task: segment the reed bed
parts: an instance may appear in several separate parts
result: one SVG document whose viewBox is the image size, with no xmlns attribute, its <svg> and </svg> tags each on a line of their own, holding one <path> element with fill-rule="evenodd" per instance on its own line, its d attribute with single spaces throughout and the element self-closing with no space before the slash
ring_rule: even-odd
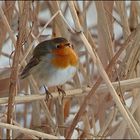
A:
<svg viewBox="0 0 140 140">
<path fill-rule="evenodd" d="M 41 138 L 50 139 L 122 139 L 127 138 L 136 139 L 140 138 L 140 88 L 140 39 L 140 3 L 137 1 L 2 1 L 0 8 L 0 84 L 0 138 L 15 139 L 37 139 Z M 48 88 L 53 96 L 46 101 L 45 91 L 39 86 L 37 81 L 31 75 L 28 79 L 22 80 L 18 76 L 31 57 L 32 52 L 35 46 L 40 42 L 58 36 L 66 38 L 71 42 L 79 58 L 79 64 L 76 75 L 69 81 L 62 86 L 66 93 L 63 98 L 54 87 Z"/>
</svg>

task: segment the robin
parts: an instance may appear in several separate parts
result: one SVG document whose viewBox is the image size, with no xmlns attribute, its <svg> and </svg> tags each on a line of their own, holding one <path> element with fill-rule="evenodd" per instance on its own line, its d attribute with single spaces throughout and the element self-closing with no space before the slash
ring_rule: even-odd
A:
<svg viewBox="0 0 140 140">
<path fill-rule="evenodd" d="M 25 67 L 20 75 L 21 79 L 23 79 L 27 77 L 31 74 L 42 84 L 40 85 L 47 85 L 47 87 L 58 86 L 60 86 L 64 84 L 64 83 L 72 78 L 76 72 L 78 63 L 78 57 L 73 49 L 71 44 L 67 39 L 60 37 L 56 38 L 44 41 L 38 44 L 35 48 L 33 52 L 33 55 L 29 62 Z"/>
</svg>

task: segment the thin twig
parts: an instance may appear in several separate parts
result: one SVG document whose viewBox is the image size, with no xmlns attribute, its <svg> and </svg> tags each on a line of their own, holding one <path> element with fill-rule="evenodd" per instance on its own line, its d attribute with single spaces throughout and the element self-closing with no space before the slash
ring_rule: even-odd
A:
<svg viewBox="0 0 140 140">
<path fill-rule="evenodd" d="M 135 88 L 139 88 L 140 82 L 140 78 L 136 78 L 132 79 L 125 80 L 118 82 L 118 81 L 116 82 L 112 82 L 112 84 L 116 90 L 120 85 L 124 90 L 125 91 L 131 90 Z M 15 98 L 15 102 L 16 104 L 21 103 L 32 102 L 34 101 L 46 99 L 46 95 L 42 94 L 38 94 L 36 95 L 32 95 L 20 96 L 16 96 Z M 92 89 L 88 87 L 83 90 L 81 88 L 77 89 L 69 90 L 65 90 L 66 94 L 67 95 L 63 97 L 65 98 L 68 98 L 82 96 L 88 95 L 86 94 Z M 102 94 L 102 92 L 107 92 L 108 90 L 107 86 L 105 85 L 107 84 L 101 84 L 97 90 L 96 92 L 100 94 Z M 0 98 L 0 104 L 7 104 L 8 100 L 8 98 L 6 97 L 2 97 L 4 98 Z M 53 97 L 53 98 L 57 98 L 59 97 L 59 93 L 58 92 L 55 92 L 51 93 Z"/>
<path fill-rule="evenodd" d="M 10 124 L 0 122 L 0 127 L 2 128 L 6 128 L 6 129 L 18 131 L 26 134 L 32 135 L 43 138 L 50 139 L 58 139 L 58 137 L 48 134 L 33 130 L 25 128 L 24 128 Z"/>
</svg>

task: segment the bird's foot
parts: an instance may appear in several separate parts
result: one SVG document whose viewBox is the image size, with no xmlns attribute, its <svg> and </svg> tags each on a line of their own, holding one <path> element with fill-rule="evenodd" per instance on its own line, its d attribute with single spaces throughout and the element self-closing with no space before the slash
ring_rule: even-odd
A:
<svg viewBox="0 0 140 140">
<path fill-rule="evenodd" d="M 65 95 L 66 97 L 66 93 L 62 88 L 58 87 L 57 88 L 59 95 L 62 95 L 62 101 Z"/>
<path fill-rule="evenodd" d="M 47 86 L 44 86 L 46 97 L 45 101 L 47 101 L 51 98 L 53 97 L 51 93 L 50 93 L 46 87 Z"/>
</svg>

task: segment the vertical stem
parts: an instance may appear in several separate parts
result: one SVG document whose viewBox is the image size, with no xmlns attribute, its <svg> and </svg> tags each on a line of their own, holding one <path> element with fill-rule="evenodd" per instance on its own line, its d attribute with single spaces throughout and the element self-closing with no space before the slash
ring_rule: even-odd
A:
<svg viewBox="0 0 140 140">
<path fill-rule="evenodd" d="M 19 18 L 19 30 L 18 34 L 17 39 L 15 50 L 13 61 L 12 67 L 11 70 L 10 80 L 9 93 L 8 106 L 7 119 L 7 123 L 12 124 L 14 108 L 15 97 L 17 94 L 18 77 L 18 73 L 19 69 L 18 64 L 19 66 L 20 51 L 25 38 L 25 35 L 26 33 L 23 27 L 23 24 L 26 28 L 26 23 L 28 16 L 28 4 L 29 6 L 28 2 L 23 2 L 21 8 L 22 6 L 22 10 L 21 14 Z M 11 130 L 7 129 L 7 139 L 10 139 L 11 137 Z"/>
</svg>

